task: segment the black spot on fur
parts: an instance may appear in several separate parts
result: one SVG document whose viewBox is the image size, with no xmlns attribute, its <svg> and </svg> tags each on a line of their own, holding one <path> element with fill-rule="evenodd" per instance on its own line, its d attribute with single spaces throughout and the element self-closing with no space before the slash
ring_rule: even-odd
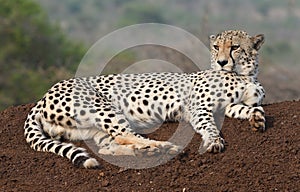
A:
<svg viewBox="0 0 300 192">
<path fill-rule="evenodd" d="M 60 149 L 62 148 L 62 145 L 58 145 L 58 147 L 57 145 L 54 151 L 56 151 L 54 152 L 58 154 Z"/>
<path fill-rule="evenodd" d="M 69 120 L 65 123 L 69 126 L 72 126 L 71 120 L 70 122 Z"/>
<path fill-rule="evenodd" d="M 46 111 L 45 110 L 43 114 L 46 119 L 47 119 L 47 115 L 48 116 Z"/>
<path fill-rule="evenodd" d="M 54 145 L 54 143 L 50 143 L 47 147 L 47 149 L 49 152 Z"/>
<path fill-rule="evenodd" d="M 107 123 L 112 123 L 111 119 L 104 119 L 104 122 Z"/>
<path fill-rule="evenodd" d="M 125 98 L 124 97 L 123 102 L 126 108 L 127 107 L 129 106 L 129 104 Z"/>
<path fill-rule="evenodd" d="M 108 117 L 112 118 L 115 117 L 115 114 L 108 114 Z"/>
<path fill-rule="evenodd" d="M 30 133 L 29 136 L 29 138 L 32 138 L 36 135 L 34 133 Z"/>
<path fill-rule="evenodd" d="M 67 147 L 63 150 L 62 155 L 65 157 L 67 157 L 67 154 L 70 150 L 71 148 L 72 150 L 72 146 L 68 146 L 70 147 Z"/>
<path fill-rule="evenodd" d="M 120 119 L 118 122 L 118 124 L 122 124 L 126 122 L 124 119 Z"/>
<path fill-rule="evenodd" d="M 55 118 L 55 114 L 51 114 L 50 117 L 51 121 L 52 120 Z"/>
<path fill-rule="evenodd" d="M 146 107 L 148 105 L 148 101 L 147 100 L 143 100 L 143 103 Z"/>
<path fill-rule="evenodd" d="M 62 121 L 64 117 L 61 115 L 59 116 L 58 116 L 57 120 L 60 121 Z"/>
<path fill-rule="evenodd" d="M 143 110 L 139 107 L 138 106 L 137 111 L 141 114 L 143 114 Z"/>
</svg>

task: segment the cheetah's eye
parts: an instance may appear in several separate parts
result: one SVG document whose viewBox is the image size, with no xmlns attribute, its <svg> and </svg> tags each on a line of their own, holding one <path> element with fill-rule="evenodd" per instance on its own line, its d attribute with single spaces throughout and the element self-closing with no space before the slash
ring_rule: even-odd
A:
<svg viewBox="0 0 300 192">
<path fill-rule="evenodd" d="M 215 45 L 213 45 L 214 49 L 219 50 L 219 46 Z"/>
<path fill-rule="evenodd" d="M 232 47 L 231 45 L 231 50 L 236 50 L 241 46 L 237 45 L 233 45 Z"/>
</svg>

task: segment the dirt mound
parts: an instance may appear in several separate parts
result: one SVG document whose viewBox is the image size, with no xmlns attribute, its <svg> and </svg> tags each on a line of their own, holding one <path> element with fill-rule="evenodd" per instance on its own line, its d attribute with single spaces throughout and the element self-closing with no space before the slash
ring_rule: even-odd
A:
<svg viewBox="0 0 300 192">
<path fill-rule="evenodd" d="M 222 131 L 227 144 L 226 152 L 219 154 L 205 154 L 201 155 L 197 152 L 201 142 L 200 135 L 195 135 L 192 141 L 184 151 L 166 164 L 153 168 L 137 170 L 123 170 L 100 159 L 98 160 L 102 165 L 102 169 L 90 170 L 75 168 L 68 160 L 52 154 L 32 151 L 26 143 L 23 136 L 23 123 L 32 104 L 9 108 L 0 113 L 0 132 L 1 136 L 0 145 L 1 149 L 0 158 L 1 163 L 0 170 L 0 191 L 296 191 L 300 191 L 300 139 L 299 135 L 300 127 L 300 101 L 284 102 L 265 106 L 267 125 L 267 130 L 264 134 L 250 131 L 248 122 L 234 119 L 225 119 Z M 173 132 L 176 124 L 165 124 L 154 135 L 157 140 Z M 76 143 L 81 146 L 85 143 Z"/>
</svg>

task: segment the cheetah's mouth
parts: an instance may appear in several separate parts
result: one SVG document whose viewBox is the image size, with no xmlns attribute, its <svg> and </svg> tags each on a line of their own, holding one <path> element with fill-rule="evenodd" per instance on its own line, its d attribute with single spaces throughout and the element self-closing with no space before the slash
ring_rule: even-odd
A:
<svg viewBox="0 0 300 192">
<path fill-rule="evenodd" d="M 232 71 L 236 71 L 236 68 L 234 67 L 235 65 L 235 64 L 231 66 L 225 66 L 221 67 L 221 71 L 232 72 Z"/>
<path fill-rule="evenodd" d="M 231 70 L 224 68 L 222 68 L 221 71 L 226 71 L 227 72 L 231 71 Z"/>
</svg>

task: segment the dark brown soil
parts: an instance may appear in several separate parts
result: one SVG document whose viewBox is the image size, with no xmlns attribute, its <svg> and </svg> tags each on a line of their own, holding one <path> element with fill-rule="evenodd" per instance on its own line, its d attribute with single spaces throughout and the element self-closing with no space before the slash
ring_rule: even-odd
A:
<svg viewBox="0 0 300 192">
<path fill-rule="evenodd" d="M 0 113 L 0 132 L 1 136 L 0 143 L 1 150 L 0 157 L 0 191 L 296 191 L 300 191 L 300 101 L 278 103 L 265 106 L 267 125 L 267 131 L 263 133 L 254 132 L 250 130 L 248 122 L 234 119 L 225 119 L 222 131 L 227 144 L 226 152 L 219 154 L 199 154 L 198 150 L 201 140 L 199 135 L 195 135 L 192 141 L 184 151 L 166 164 L 154 168 L 135 170 L 123 170 L 100 159 L 98 160 L 102 165 L 102 169 L 90 170 L 74 167 L 68 160 L 52 154 L 33 151 L 26 143 L 23 136 L 23 123 L 32 104 L 9 108 Z M 175 124 L 166 124 L 154 134 L 156 139 L 163 138 L 174 130 Z"/>
</svg>

